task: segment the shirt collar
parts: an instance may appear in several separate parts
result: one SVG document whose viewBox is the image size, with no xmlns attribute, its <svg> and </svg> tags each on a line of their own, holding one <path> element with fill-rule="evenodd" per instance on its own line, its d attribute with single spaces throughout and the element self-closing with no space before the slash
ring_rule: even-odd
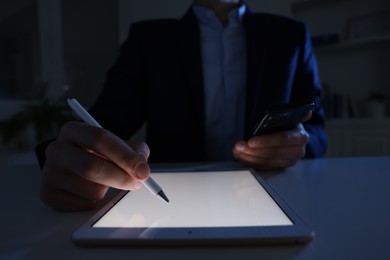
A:
<svg viewBox="0 0 390 260">
<path fill-rule="evenodd" d="M 210 24 L 214 22 L 217 18 L 215 14 L 211 9 L 196 5 L 193 5 L 193 10 L 199 22 L 205 24 Z M 241 24 L 243 20 L 247 7 L 245 3 L 242 3 L 240 6 L 235 9 L 231 10 L 228 15 L 229 22 L 232 22 L 236 24 Z"/>
</svg>

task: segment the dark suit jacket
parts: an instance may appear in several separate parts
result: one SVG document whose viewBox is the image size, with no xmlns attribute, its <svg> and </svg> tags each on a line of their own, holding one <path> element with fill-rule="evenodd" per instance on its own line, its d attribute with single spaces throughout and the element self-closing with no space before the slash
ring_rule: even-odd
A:
<svg viewBox="0 0 390 260">
<path fill-rule="evenodd" d="M 193 11 L 189 10 L 181 20 L 170 19 L 147 21 L 133 24 L 130 29 L 127 41 L 123 44 L 119 57 L 108 73 L 104 89 L 97 101 L 90 111 L 101 125 L 126 140 L 147 121 L 147 142 L 151 150 L 150 160 L 155 162 L 182 161 L 204 161 L 205 140 L 204 117 L 203 82 L 200 39 L 198 23 Z M 244 18 L 247 35 L 247 74 L 245 127 L 245 131 L 249 135 L 255 123 L 267 108 L 280 104 L 310 99 L 314 99 L 319 105 L 321 90 L 315 59 L 306 28 L 302 23 L 289 19 L 267 14 L 253 14 L 248 12 Z M 324 154 L 326 143 L 326 138 L 323 126 L 324 120 L 321 107 L 317 106 L 312 118 L 305 126 L 311 137 L 307 149 L 307 157 L 318 157 Z"/>
</svg>

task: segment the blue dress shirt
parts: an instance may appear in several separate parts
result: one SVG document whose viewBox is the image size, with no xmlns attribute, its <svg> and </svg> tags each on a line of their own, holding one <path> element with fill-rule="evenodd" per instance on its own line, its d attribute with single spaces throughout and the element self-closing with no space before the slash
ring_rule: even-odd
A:
<svg viewBox="0 0 390 260">
<path fill-rule="evenodd" d="M 238 8 L 230 12 L 228 16 L 229 21 L 226 28 L 221 22 L 212 10 L 195 5 L 193 9 L 199 22 L 200 28 L 201 50 L 203 67 L 205 102 L 205 123 L 206 145 L 206 159 L 212 161 L 219 161 L 232 160 L 232 149 L 235 142 L 244 138 L 246 78 L 246 36 L 244 26 L 242 22 L 244 14 L 247 6 L 243 5 Z"/>
</svg>

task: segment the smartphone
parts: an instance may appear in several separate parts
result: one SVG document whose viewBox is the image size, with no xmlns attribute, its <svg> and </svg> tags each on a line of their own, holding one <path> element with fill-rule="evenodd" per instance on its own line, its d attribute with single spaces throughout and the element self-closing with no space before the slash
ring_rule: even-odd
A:
<svg viewBox="0 0 390 260">
<path fill-rule="evenodd" d="M 290 104 L 282 105 L 273 109 L 267 111 L 261 119 L 255 126 L 253 130 L 252 136 L 264 135 L 276 132 L 289 130 L 293 129 L 300 123 L 301 123 L 309 111 L 311 111 L 315 106 L 315 102 L 307 102 L 303 103 L 295 104 Z"/>
</svg>

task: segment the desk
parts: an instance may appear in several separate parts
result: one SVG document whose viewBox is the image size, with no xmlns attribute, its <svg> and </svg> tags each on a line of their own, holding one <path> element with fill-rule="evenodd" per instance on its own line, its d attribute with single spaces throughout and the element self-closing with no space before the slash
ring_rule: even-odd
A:
<svg viewBox="0 0 390 260">
<path fill-rule="evenodd" d="M 81 248 L 74 245 L 71 240 L 71 234 L 87 219 L 95 212 L 67 213 L 54 211 L 44 206 L 39 200 L 40 172 L 38 166 L 0 166 L 0 173 L 2 186 L 0 199 L 2 204 L 0 227 L 0 259 L 154 259 L 390 259 L 389 241 L 390 243 L 390 157 L 367 157 L 365 158 L 319 159 L 302 161 L 292 168 L 276 173 L 263 173 L 264 178 L 280 195 L 316 232 L 316 236 L 312 242 L 303 246 L 224 247 L 216 248 Z"/>
</svg>

